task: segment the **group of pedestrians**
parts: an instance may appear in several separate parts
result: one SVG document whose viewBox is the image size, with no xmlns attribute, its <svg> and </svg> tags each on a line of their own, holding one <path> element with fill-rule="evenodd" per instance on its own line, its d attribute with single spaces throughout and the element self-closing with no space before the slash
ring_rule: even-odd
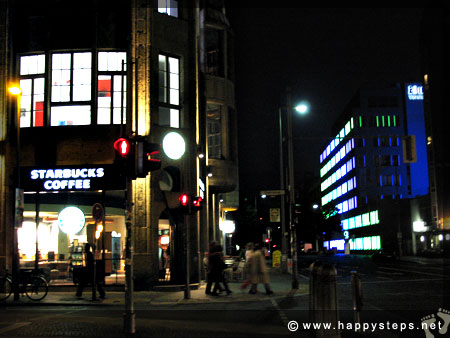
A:
<svg viewBox="0 0 450 338">
<path fill-rule="evenodd" d="M 245 256 L 245 265 L 244 272 L 246 277 L 240 288 L 244 291 L 250 284 L 251 286 L 249 292 L 251 294 L 256 294 L 258 291 L 257 287 L 259 283 L 263 284 L 267 295 L 273 294 L 271 288 L 264 255 L 259 244 L 248 243 L 246 247 Z M 211 242 L 208 253 L 206 253 L 204 261 L 207 274 L 207 283 L 205 291 L 206 295 L 218 296 L 220 292 L 226 292 L 228 295 L 232 293 L 228 286 L 224 271 L 227 268 L 223 258 L 222 250 L 222 246 L 215 242 Z M 211 292 L 212 284 L 215 284 L 213 289 Z"/>
</svg>

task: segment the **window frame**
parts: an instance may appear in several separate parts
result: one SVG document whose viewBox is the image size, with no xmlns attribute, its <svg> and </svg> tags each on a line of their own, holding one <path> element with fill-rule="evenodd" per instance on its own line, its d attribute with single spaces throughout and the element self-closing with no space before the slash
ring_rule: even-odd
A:
<svg viewBox="0 0 450 338">
<path fill-rule="evenodd" d="M 181 77 L 182 74 L 181 69 L 182 61 L 181 57 L 175 55 L 162 52 L 158 52 L 158 125 L 160 126 L 178 129 L 182 127 L 181 110 L 182 112 L 181 97 L 181 88 L 182 84 Z M 171 72 L 171 64 L 170 59 L 177 60 L 178 66 L 178 72 Z M 176 75 L 178 83 L 176 88 L 171 86 L 173 82 L 171 78 L 172 73 Z M 177 95 L 176 101 L 179 104 L 171 103 L 173 97 L 171 91 L 176 91 Z M 161 69 L 160 62 L 161 64 L 161 57 L 164 57 L 164 69 Z M 170 114 L 162 119 L 163 109 L 165 114 Z M 164 80 L 162 83 L 161 75 L 164 74 Z M 163 97 L 161 97 L 161 90 L 163 90 Z M 169 123 L 162 123 L 167 120 Z"/>
<path fill-rule="evenodd" d="M 71 126 L 121 125 L 121 122 L 114 123 L 114 108 L 113 96 L 111 97 L 110 112 L 110 120 L 108 124 L 98 124 L 99 117 L 98 100 L 99 77 L 105 74 L 111 76 L 111 92 L 114 92 L 114 76 L 124 77 L 124 94 L 123 109 L 126 110 L 126 100 L 127 84 L 126 79 L 127 73 L 122 74 L 121 70 L 117 71 L 101 70 L 98 61 L 100 53 L 125 53 L 118 59 L 125 59 L 125 65 L 127 58 L 127 50 L 99 50 L 94 52 L 91 50 L 79 49 L 81 50 L 68 50 L 48 51 L 41 53 L 34 53 L 18 54 L 17 58 L 18 66 L 18 77 L 20 81 L 31 80 L 31 110 L 27 111 L 21 107 L 21 114 L 25 111 L 25 117 L 31 119 L 24 125 L 21 121 L 21 128 L 48 127 Z M 69 90 L 69 96 L 67 100 L 63 98 L 55 98 L 55 94 L 56 84 L 54 83 L 55 75 L 58 70 L 64 70 L 69 72 L 68 84 Z M 37 79 L 43 79 L 44 92 L 39 94 L 43 96 L 43 110 L 42 125 L 35 125 L 36 118 L 34 114 L 38 111 L 35 106 L 35 98 L 34 81 Z M 42 56 L 45 62 L 43 73 L 30 74 L 27 70 L 22 72 L 22 60 L 31 56 Z M 77 107 L 81 108 L 80 113 L 85 116 L 73 124 L 68 124 L 68 119 L 64 118 L 61 124 L 57 124 L 58 118 L 54 118 L 63 107 L 67 107 L 68 111 L 76 112 L 73 116 L 77 116 L 76 111 Z M 54 56 L 58 54 L 65 55 L 70 55 L 70 69 L 63 68 L 59 69 L 55 69 Z M 74 68 L 75 54 L 89 53 L 89 67 Z M 90 86 L 83 94 L 89 93 L 89 99 L 74 100 L 74 94 L 77 86 Z M 85 72 L 85 74 L 89 73 L 89 77 L 81 78 L 81 82 L 75 82 L 77 69 Z M 123 125 L 127 122 L 124 116 Z M 29 66 L 24 63 L 25 68 Z M 60 78 L 64 81 L 66 77 Z M 89 119 L 89 123 L 85 122 Z"/>
</svg>

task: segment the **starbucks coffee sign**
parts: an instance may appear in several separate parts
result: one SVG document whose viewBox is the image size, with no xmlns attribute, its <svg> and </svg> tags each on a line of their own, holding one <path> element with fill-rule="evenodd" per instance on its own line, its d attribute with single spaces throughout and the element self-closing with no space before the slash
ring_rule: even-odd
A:
<svg viewBox="0 0 450 338">
<path fill-rule="evenodd" d="M 49 168 L 21 168 L 21 183 L 26 191 L 78 191 L 101 190 L 120 190 L 125 188 L 125 177 L 119 173 L 113 165 L 101 165 L 99 166 L 69 166 Z"/>
</svg>

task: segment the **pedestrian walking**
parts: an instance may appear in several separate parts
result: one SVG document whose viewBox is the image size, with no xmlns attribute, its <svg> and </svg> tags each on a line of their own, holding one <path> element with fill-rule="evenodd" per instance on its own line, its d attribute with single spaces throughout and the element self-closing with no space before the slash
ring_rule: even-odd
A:
<svg viewBox="0 0 450 338">
<path fill-rule="evenodd" d="M 244 290 L 251 284 L 251 270 L 249 261 L 249 257 L 253 254 L 254 247 L 254 243 L 250 242 L 246 245 L 245 257 L 245 261 L 244 274 L 245 278 L 243 283 L 242 283 L 240 287 L 243 291 Z"/>
<path fill-rule="evenodd" d="M 249 292 L 251 294 L 257 294 L 257 287 L 258 283 L 263 283 L 265 288 L 267 296 L 268 295 L 274 294 L 270 287 L 266 264 L 264 255 L 261 251 L 261 247 L 259 244 L 255 244 L 253 252 L 249 257 L 249 266 L 250 276 L 251 288 Z"/>
<path fill-rule="evenodd" d="M 210 249 L 208 253 L 207 274 L 207 284 L 205 294 L 215 296 L 219 295 L 218 291 L 220 292 L 224 291 L 219 283 L 223 283 L 226 291 L 228 295 L 232 293 L 229 289 L 226 281 L 224 275 L 225 264 L 223 260 L 222 251 L 222 247 L 214 242 L 210 244 Z M 214 287 L 211 293 L 211 287 L 214 282 Z"/>
<path fill-rule="evenodd" d="M 104 299 L 105 297 L 105 292 L 101 283 L 102 277 L 104 272 L 98 271 L 102 269 L 95 270 L 94 260 L 94 256 L 91 250 L 91 246 L 89 243 L 85 243 L 84 248 L 84 263 L 85 265 L 82 271 L 82 273 L 76 293 L 76 296 L 80 298 L 82 297 L 83 290 L 86 285 L 96 283 L 96 286 L 101 298 Z M 102 267 L 104 265 L 99 265 Z"/>
</svg>

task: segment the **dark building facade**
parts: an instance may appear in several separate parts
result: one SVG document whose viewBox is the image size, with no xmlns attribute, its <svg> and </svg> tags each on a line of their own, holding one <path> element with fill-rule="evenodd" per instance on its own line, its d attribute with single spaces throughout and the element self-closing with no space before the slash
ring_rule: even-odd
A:
<svg viewBox="0 0 450 338">
<path fill-rule="evenodd" d="M 0 175 L 1 179 L 0 268 L 12 269 L 14 246 L 15 198 L 17 186 L 23 191 L 23 219 L 16 233 L 20 266 L 34 266 L 39 256 L 39 266 L 52 272 L 52 278 L 71 278 L 83 243 L 90 242 L 100 249 L 96 254 L 105 259 L 107 273 L 118 274 L 124 271 L 127 234 L 132 247 L 136 288 L 148 288 L 161 282 L 182 283 L 188 274 L 193 282 L 203 275 L 201 261 L 210 241 L 222 239 L 219 227 L 220 214 L 238 207 L 234 196 L 238 180 L 232 49 L 233 36 L 222 2 L 202 1 L 191 7 L 180 1 L 46 1 L 38 2 L 26 1 L 1 1 L 1 106 Z M 139 175 L 127 182 L 124 170 L 119 166 L 113 144 L 120 137 L 129 138 L 137 155 L 139 143 L 146 142 L 161 144 L 162 169 Z M 178 211 L 179 195 L 202 196 L 203 204 L 201 211 L 186 215 Z M 104 209 L 103 232 L 99 233 L 93 206 L 98 203 Z M 8 94 L 7 89 L 14 82 L 23 90 L 19 97 Z M 17 111 L 20 115 L 20 123 L 15 117 Z"/>
<path fill-rule="evenodd" d="M 426 123 L 427 146 L 429 155 L 430 183 L 430 202 L 432 214 L 432 233 L 427 238 L 427 249 L 435 251 L 444 250 L 448 256 L 450 249 L 450 171 L 449 156 L 450 142 L 448 138 L 448 126 L 450 125 L 449 110 L 447 99 L 447 93 L 449 73 L 449 51 L 447 47 L 449 43 L 450 21 L 450 8 L 445 2 L 441 1 L 435 6 L 425 8 L 422 22 L 421 39 L 422 70 L 424 77 L 424 104 Z"/>
</svg>

